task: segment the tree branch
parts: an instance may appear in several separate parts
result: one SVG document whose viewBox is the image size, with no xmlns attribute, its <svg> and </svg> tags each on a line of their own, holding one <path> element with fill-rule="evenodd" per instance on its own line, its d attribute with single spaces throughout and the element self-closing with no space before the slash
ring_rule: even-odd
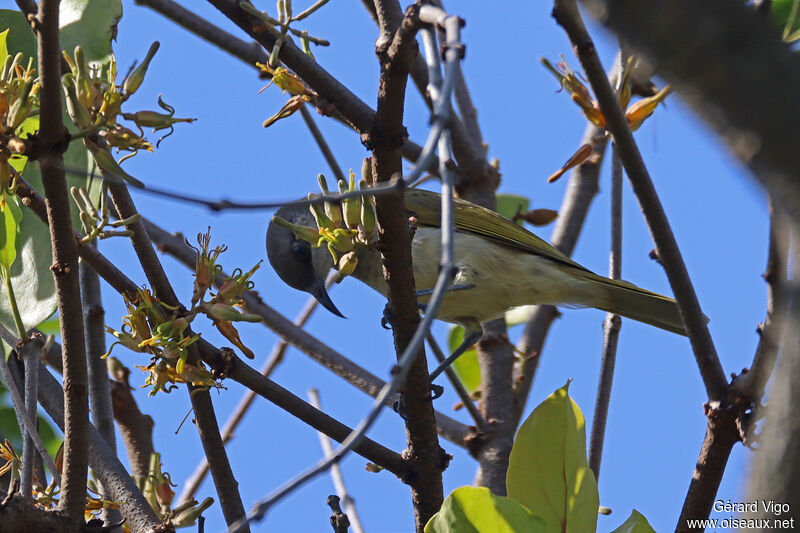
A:
<svg viewBox="0 0 800 533">
<path fill-rule="evenodd" d="M 386 182 L 402 174 L 402 156 L 400 150 L 407 133 L 403 125 L 406 85 L 411 62 L 418 53 L 416 35 L 419 24 L 419 4 L 412 4 L 406 11 L 400 27 L 394 32 L 386 18 L 382 0 L 375 0 L 380 28 L 380 36 L 376 44 L 376 53 L 380 61 L 380 77 L 377 110 L 368 134 L 363 137 L 364 144 L 372 151 L 372 171 L 377 183 Z M 410 482 L 417 531 L 421 533 L 429 519 L 440 509 L 443 499 L 442 472 L 447 462 L 438 441 L 431 394 L 431 385 L 423 346 L 415 355 L 401 392 L 404 406 L 408 449 L 404 455 L 417 474 Z M 399 361 L 420 323 L 412 266 L 411 239 L 402 193 L 393 197 L 376 197 L 376 213 L 380 227 L 378 247 L 381 253 L 388 292 L 388 304 L 396 353 Z"/>
<path fill-rule="evenodd" d="M 222 442 L 227 445 L 235 435 L 236 430 L 253 403 L 257 395 L 254 391 L 248 390 L 242 396 L 233 412 L 226 421 L 221 432 Z M 208 472 L 208 462 L 204 455 L 188 480 L 183 485 L 183 489 L 177 501 L 184 502 L 192 499 Z M 282 338 L 275 346 L 261 369 L 261 375 L 269 377 L 272 372 L 283 359 L 289 343 Z M 294 322 L 299 327 L 303 327 L 319 304 L 315 298 L 310 297 Z M 320 407 L 313 405 L 318 409 Z"/>
<path fill-rule="evenodd" d="M 612 313 L 608 313 L 603 325 L 604 330 L 601 363 L 601 371 L 598 383 L 598 388 L 590 436 L 589 457 L 589 464 L 594 474 L 595 480 L 599 478 L 605 432 L 614 374 L 618 341 L 622 322 L 620 317 Z M 611 248 L 609 264 L 609 278 L 619 280 L 621 276 L 622 232 L 622 186 L 623 174 L 622 165 L 616 153 L 616 149 L 612 147 L 611 204 Z M 624 55 L 620 49 L 619 58 L 619 73 L 625 60 Z"/>
<path fill-rule="evenodd" d="M 583 23 L 575 0 L 556 0 L 553 15 L 556 20 L 566 31 L 597 98 L 609 130 L 613 136 L 620 156 L 640 205 L 676 299 L 680 313 L 683 319 L 708 396 L 711 401 L 724 401 L 728 383 L 706 324 L 707 320 L 702 312 L 679 249 L 650 177 L 616 96 L 605 74 L 591 39 Z"/>
<path fill-rule="evenodd" d="M 209 465 L 225 520 L 229 526 L 246 515 L 238 489 L 238 483 L 233 474 L 219 429 L 209 391 L 193 387 L 190 383 L 186 385 L 188 390 L 194 413 L 194 418 L 206 458 Z M 249 526 L 238 529 L 243 532 L 249 532 Z M 196 346 L 191 346 L 190 351 L 197 351 Z"/>
<path fill-rule="evenodd" d="M 47 219 L 49 224 L 53 257 L 52 267 L 58 298 L 58 308 L 61 322 L 64 398 L 66 416 L 64 422 L 64 459 L 61 507 L 75 522 L 82 522 L 86 499 L 88 428 L 88 385 L 78 272 L 78 256 L 72 226 L 62 155 L 69 137 L 62 121 L 60 69 L 61 61 L 61 48 L 59 42 L 59 0 L 40 0 L 38 16 L 38 63 L 40 71 L 40 128 L 37 138 L 39 146 L 39 162 L 46 201 Z"/>
</svg>

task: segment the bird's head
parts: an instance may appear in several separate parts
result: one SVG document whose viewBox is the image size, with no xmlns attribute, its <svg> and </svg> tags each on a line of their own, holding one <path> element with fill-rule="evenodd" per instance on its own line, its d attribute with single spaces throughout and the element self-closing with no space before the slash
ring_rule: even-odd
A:
<svg viewBox="0 0 800 533">
<path fill-rule="evenodd" d="M 331 255 L 325 246 L 312 247 L 310 243 L 297 238 L 292 231 L 277 224 L 273 219 L 269 225 L 266 238 L 266 245 L 269 262 L 282 281 L 291 287 L 309 293 L 327 309 L 338 316 L 343 317 L 330 298 L 325 287 L 325 279 L 333 264 Z M 307 206 L 299 205 L 282 206 L 274 215 L 294 224 L 315 227 L 316 223 Z"/>
</svg>

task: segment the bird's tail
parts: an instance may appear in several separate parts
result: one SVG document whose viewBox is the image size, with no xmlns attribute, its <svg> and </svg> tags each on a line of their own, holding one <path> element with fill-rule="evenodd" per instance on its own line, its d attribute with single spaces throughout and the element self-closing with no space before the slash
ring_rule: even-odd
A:
<svg viewBox="0 0 800 533">
<path fill-rule="evenodd" d="M 682 335 L 686 335 L 686 331 L 676 303 L 674 299 L 652 292 L 645 290 L 627 282 L 608 279 L 601 276 L 592 275 L 590 280 L 604 288 L 598 302 L 592 302 L 594 307 Z"/>
</svg>

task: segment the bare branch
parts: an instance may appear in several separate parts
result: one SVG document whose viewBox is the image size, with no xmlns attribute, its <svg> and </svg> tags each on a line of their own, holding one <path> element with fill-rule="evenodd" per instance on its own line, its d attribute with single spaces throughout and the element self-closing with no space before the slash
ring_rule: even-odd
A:
<svg viewBox="0 0 800 533">
<path fill-rule="evenodd" d="M 194 418 L 203 449 L 209 465 L 225 520 L 227 525 L 231 525 L 245 516 L 245 510 L 238 489 L 238 483 L 233 474 L 219 429 L 209 391 L 197 388 L 187 384 L 188 390 L 194 413 Z M 239 530 L 247 533 L 250 528 L 244 527 Z M 197 350 L 197 346 L 191 346 L 190 350 Z"/>
<path fill-rule="evenodd" d="M 556 0 L 553 14 L 556 20 L 566 31 L 597 98 L 608 127 L 614 138 L 620 156 L 643 212 L 680 310 L 709 399 L 713 401 L 724 400 L 728 383 L 706 324 L 707 320 L 700 307 L 698 300 L 670 226 L 622 110 L 603 69 L 593 43 L 583 23 L 575 0 Z"/>
<path fill-rule="evenodd" d="M 604 332 L 601 362 L 601 369 L 590 437 L 589 456 L 589 464 L 597 480 L 599 477 L 605 432 L 614 374 L 617 347 L 621 326 L 621 318 L 617 315 L 608 312 L 603 326 Z M 622 230 L 622 186 L 623 174 L 622 165 L 616 153 L 616 149 L 612 147 L 611 204 L 611 248 L 609 266 L 609 277 L 617 280 L 621 278 Z M 624 63 L 624 56 L 620 50 L 618 73 Z"/>
<path fill-rule="evenodd" d="M 40 151 L 38 159 L 44 189 L 53 255 L 53 271 L 59 303 L 58 307 L 61 323 L 65 418 L 64 460 L 62 494 L 59 505 L 76 522 L 82 520 L 86 501 L 88 429 L 88 385 L 78 272 L 78 256 L 72 226 L 62 155 L 68 136 L 62 121 L 60 66 L 61 62 L 61 48 L 59 42 L 59 0 L 41 0 L 39 6 L 37 39 L 41 89 L 40 94 L 40 127 L 37 139 Z"/>
<path fill-rule="evenodd" d="M 248 390 L 243 395 L 233 412 L 228 418 L 223 427 L 221 433 L 222 440 L 225 445 L 234 437 L 236 430 L 253 403 L 257 395 L 254 391 Z M 189 479 L 184 483 L 182 492 L 178 499 L 179 503 L 192 499 L 208 472 L 208 465 L 207 458 L 203 456 Z M 261 370 L 261 374 L 266 377 L 270 376 L 272 372 L 283 359 L 289 344 L 286 340 L 281 339 L 274 347 Z M 295 324 L 299 327 L 303 327 L 319 304 L 315 298 L 310 297 L 301 311 L 295 319 Z M 328 286 L 333 279 L 332 275 L 328 281 Z"/>
</svg>

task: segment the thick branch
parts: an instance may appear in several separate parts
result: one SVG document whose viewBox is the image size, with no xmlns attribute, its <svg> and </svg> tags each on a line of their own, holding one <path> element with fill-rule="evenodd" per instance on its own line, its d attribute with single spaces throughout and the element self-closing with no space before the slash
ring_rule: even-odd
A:
<svg viewBox="0 0 800 533">
<path fill-rule="evenodd" d="M 131 475 L 138 483 L 148 475 L 150 458 L 154 450 L 152 434 L 153 434 L 154 421 L 150 416 L 141 412 L 133 396 L 128 381 L 129 370 L 123 367 L 119 373 L 115 372 L 113 387 L 111 391 L 114 417 L 117 421 L 122 439 L 126 449 L 131 470 Z"/>
<path fill-rule="evenodd" d="M 707 403 L 705 407 L 708 424 L 706 433 L 701 450 L 675 531 L 681 533 L 691 531 L 703 531 L 705 528 L 689 527 L 689 521 L 696 519 L 703 520 L 709 517 L 733 446 L 740 440 L 740 435 L 737 425 L 738 411 L 727 407 L 711 406 Z"/>
<path fill-rule="evenodd" d="M 125 468 L 97 430 L 89 423 L 88 442 L 84 454 L 88 456 L 92 470 L 101 482 L 110 499 L 121 503 L 121 512 L 133 531 L 150 532 L 161 525 L 160 521 Z M 39 373 L 39 401 L 47 413 L 60 428 L 64 429 L 64 410 L 63 391 L 58 383 L 42 364 Z"/>
<path fill-rule="evenodd" d="M 194 418 L 206 458 L 208 462 L 226 522 L 229 526 L 246 516 L 245 510 L 238 489 L 238 483 L 233 474 L 219 429 L 209 391 L 200 389 L 187 385 L 189 392 L 194 413 Z M 250 527 L 244 526 L 237 531 L 248 532 Z"/>
<path fill-rule="evenodd" d="M 86 498 L 88 429 L 88 385 L 78 272 L 78 256 L 72 226 L 62 155 L 69 135 L 62 122 L 60 70 L 61 52 L 59 41 L 59 0 L 42 0 L 39 5 L 37 38 L 41 88 L 40 93 L 40 128 L 37 139 L 40 155 L 38 159 L 44 188 L 53 255 L 52 270 L 55 280 L 61 326 L 65 417 L 64 461 L 60 507 L 75 521 L 82 521 Z"/>
<path fill-rule="evenodd" d="M 385 182 L 402 173 L 402 157 L 400 149 L 407 134 L 402 122 L 405 102 L 405 91 L 411 62 L 417 54 L 416 34 L 419 23 L 419 4 L 414 4 L 407 9 L 402 23 L 394 34 L 383 14 L 386 10 L 378 0 L 376 5 L 381 31 L 376 48 L 381 68 L 377 110 L 368 135 L 364 137 L 364 143 L 372 152 L 372 171 L 378 183 Z M 405 456 L 417 473 L 410 481 L 417 531 L 421 533 L 427 522 L 440 509 L 443 499 L 442 475 L 444 451 L 440 448 L 437 436 L 427 364 L 422 346 L 412 364 L 402 389 L 408 446 Z M 376 197 L 376 211 L 380 229 L 378 245 L 382 255 L 395 348 L 398 359 L 406 349 L 420 322 L 412 267 L 411 240 L 404 204 L 401 193 L 392 198 L 388 196 Z"/>
</svg>

